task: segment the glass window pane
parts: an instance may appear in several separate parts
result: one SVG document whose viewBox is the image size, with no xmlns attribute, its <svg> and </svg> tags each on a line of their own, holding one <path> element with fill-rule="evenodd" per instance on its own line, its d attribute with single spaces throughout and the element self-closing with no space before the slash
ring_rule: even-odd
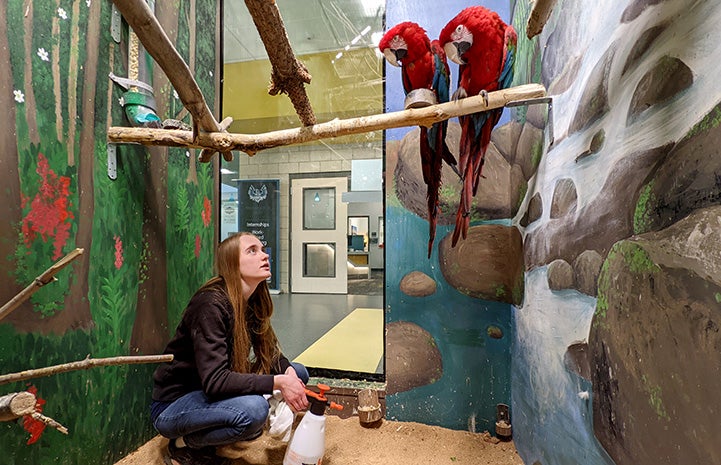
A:
<svg viewBox="0 0 721 465">
<path fill-rule="evenodd" d="M 330 188 L 308 189 L 303 189 L 303 228 L 306 230 L 331 230 L 335 229 L 335 188 L 331 187 Z"/>
<path fill-rule="evenodd" d="M 303 264 L 304 262 L 303 273 L 303 277 L 326 277 L 331 278 L 335 277 L 335 243 L 305 243 L 303 249 Z"/>
</svg>

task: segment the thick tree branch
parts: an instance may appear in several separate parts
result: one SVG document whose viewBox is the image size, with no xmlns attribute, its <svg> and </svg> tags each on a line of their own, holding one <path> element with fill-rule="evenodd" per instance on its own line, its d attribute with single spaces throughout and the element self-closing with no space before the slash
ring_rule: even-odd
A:
<svg viewBox="0 0 721 465">
<path fill-rule="evenodd" d="M 303 126 L 310 126 L 316 124 L 316 119 L 303 85 L 310 83 L 311 76 L 306 68 L 295 56 L 291 46 L 279 11 L 275 1 L 263 0 L 245 0 L 246 5 L 252 17 L 269 57 L 272 67 L 271 82 L 269 88 L 269 94 L 274 95 L 284 92 L 288 95 Z"/>
</svg>

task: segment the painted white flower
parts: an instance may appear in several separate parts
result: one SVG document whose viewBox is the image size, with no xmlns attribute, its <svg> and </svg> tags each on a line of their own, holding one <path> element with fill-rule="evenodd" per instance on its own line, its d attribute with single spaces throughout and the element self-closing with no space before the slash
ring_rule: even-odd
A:
<svg viewBox="0 0 721 465">
<path fill-rule="evenodd" d="M 213 77 L 213 71 L 211 71 L 213 70 L 209 71 L 209 76 L 212 77 Z"/>
<path fill-rule="evenodd" d="M 24 103 L 24 95 L 22 91 L 20 90 L 14 90 L 14 100 L 19 103 Z"/>
<path fill-rule="evenodd" d="M 43 48 L 39 48 L 37 52 L 37 55 L 44 61 L 49 61 L 49 55 L 47 51 Z"/>
<path fill-rule="evenodd" d="M 175 99 L 179 99 L 179 96 L 176 90 L 174 88 L 173 91 L 173 95 Z"/>
<path fill-rule="evenodd" d="M 67 13 L 63 8 L 59 7 L 57 10 L 58 15 L 61 19 L 66 20 L 68 16 L 67 17 Z"/>
<path fill-rule="evenodd" d="M 86 6 L 89 8 L 91 5 L 91 0 L 86 0 Z"/>
</svg>

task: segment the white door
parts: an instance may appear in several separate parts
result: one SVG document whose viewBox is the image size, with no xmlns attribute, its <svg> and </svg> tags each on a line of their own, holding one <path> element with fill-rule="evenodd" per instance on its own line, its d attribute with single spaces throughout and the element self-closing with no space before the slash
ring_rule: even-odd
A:
<svg viewBox="0 0 721 465">
<path fill-rule="evenodd" d="M 347 294 L 347 205 L 341 201 L 342 193 L 347 190 L 347 178 L 326 178 L 296 179 L 291 181 L 291 274 L 290 279 L 291 293 L 314 293 Z"/>
</svg>

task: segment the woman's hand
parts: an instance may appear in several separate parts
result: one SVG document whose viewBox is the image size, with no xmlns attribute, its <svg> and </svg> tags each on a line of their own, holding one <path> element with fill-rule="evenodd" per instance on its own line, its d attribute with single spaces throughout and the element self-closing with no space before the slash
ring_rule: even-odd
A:
<svg viewBox="0 0 721 465">
<path fill-rule="evenodd" d="M 308 401 L 305 392 L 305 387 L 302 381 L 297 376 L 293 368 L 290 366 L 284 375 L 274 375 L 274 389 L 280 390 L 284 400 L 294 412 L 302 411 L 306 409 L 308 405 Z"/>
</svg>

